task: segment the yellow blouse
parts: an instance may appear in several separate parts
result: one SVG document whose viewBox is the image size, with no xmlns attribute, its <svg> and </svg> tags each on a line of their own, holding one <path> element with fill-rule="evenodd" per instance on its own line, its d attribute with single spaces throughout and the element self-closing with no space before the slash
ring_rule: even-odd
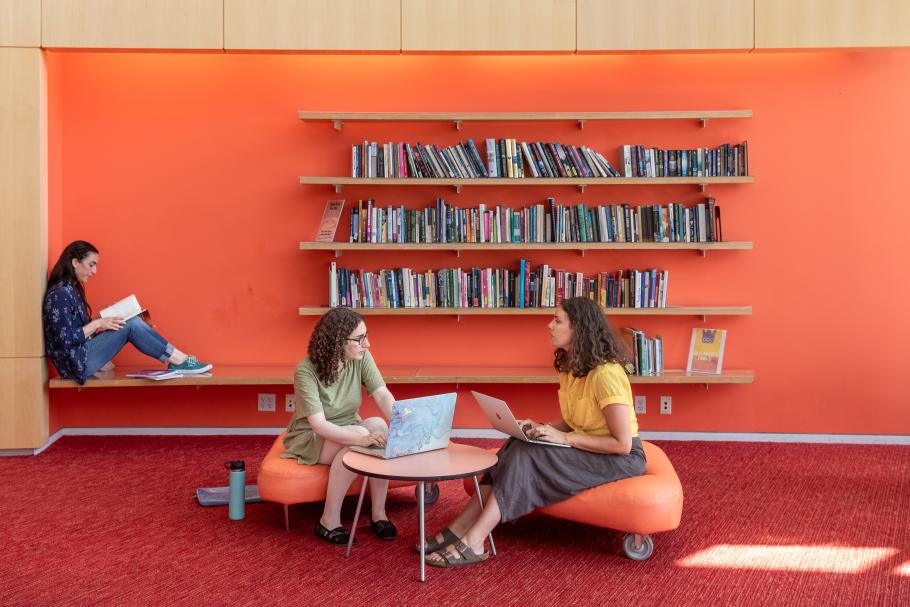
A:
<svg viewBox="0 0 910 607">
<path fill-rule="evenodd" d="M 563 418 L 574 431 L 579 434 L 599 436 L 609 436 L 610 432 L 603 415 L 603 408 L 610 404 L 622 404 L 627 407 L 631 426 L 631 437 L 638 437 L 638 425 L 634 410 L 631 387 L 626 374 L 621 365 L 614 363 L 605 363 L 590 371 L 586 377 L 577 378 L 569 373 L 559 373 L 559 401 Z"/>
</svg>

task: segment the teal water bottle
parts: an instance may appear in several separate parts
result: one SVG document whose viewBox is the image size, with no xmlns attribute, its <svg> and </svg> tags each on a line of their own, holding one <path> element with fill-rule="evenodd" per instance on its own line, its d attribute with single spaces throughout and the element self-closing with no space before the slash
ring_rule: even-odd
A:
<svg viewBox="0 0 910 607">
<path fill-rule="evenodd" d="M 233 460 L 225 463 L 225 468 L 230 469 L 229 478 L 229 520 L 242 520 L 245 515 L 245 462 L 242 460 Z"/>
</svg>

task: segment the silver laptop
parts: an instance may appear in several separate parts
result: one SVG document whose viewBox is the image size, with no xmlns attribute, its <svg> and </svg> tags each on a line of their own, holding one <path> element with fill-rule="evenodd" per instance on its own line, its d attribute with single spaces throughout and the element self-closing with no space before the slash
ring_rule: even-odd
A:
<svg viewBox="0 0 910 607">
<path fill-rule="evenodd" d="M 506 402 L 472 390 L 472 394 L 480 407 L 494 428 L 512 437 L 525 442 L 543 445 L 561 447 L 571 447 L 569 445 L 533 439 L 528 437 L 510 410 Z"/>
<path fill-rule="evenodd" d="M 396 401 L 392 406 L 388 437 L 385 447 L 366 447 L 354 446 L 348 447 L 353 451 L 386 459 L 390 459 L 433 450 L 446 448 L 449 444 L 456 400 L 456 393 L 442 394 Z"/>
</svg>

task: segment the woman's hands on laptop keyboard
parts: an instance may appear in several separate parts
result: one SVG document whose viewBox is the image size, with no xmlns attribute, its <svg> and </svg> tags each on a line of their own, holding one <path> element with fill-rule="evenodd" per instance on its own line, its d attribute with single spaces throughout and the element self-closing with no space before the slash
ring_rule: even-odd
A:
<svg viewBox="0 0 910 607">
<path fill-rule="evenodd" d="M 375 447 L 384 448 L 387 440 L 387 436 L 385 432 L 375 431 L 362 437 L 357 444 L 358 446 L 367 447 Z"/>
</svg>

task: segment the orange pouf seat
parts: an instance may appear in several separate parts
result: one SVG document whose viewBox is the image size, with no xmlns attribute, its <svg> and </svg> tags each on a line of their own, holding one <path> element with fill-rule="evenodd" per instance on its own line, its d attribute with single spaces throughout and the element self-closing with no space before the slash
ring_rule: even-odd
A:
<svg viewBox="0 0 910 607">
<path fill-rule="evenodd" d="M 303 465 L 292 459 L 280 457 L 284 452 L 283 438 L 285 433 L 283 431 L 276 439 L 261 464 L 257 481 L 260 496 L 263 500 L 282 504 L 284 509 L 285 527 L 289 531 L 288 507 L 293 504 L 324 501 L 329 474 L 329 465 L 325 464 Z M 360 491 L 362 479 L 358 478 L 351 486 L 347 495 L 357 495 Z M 390 481 L 390 488 L 416 484 L 411 482 Z M 425 503 L 433 503 L 432 494 L 429 487 Z M 438 487 L 434 495 L 438 498 Z"/>
<path fill-rule="evenodd" d="M 675 529 L 679 526 L 683 503 L 683 493 L 680 481 L 671 463 L 664 452 L 654 444 L 642 441 L 647 460 L 644 475 L 604 484 L 584 491 L 566 500 L 540 508 L 537 512 L 563 519 L 627 532 L 624 542 L 624 552 L 633 560 L 646 560 L 653 552 L 653 542 L 651 534 Z M 467 493 L 474 494 L 473 481 L 466 480 L 464 484 Z"/>
</svg>

